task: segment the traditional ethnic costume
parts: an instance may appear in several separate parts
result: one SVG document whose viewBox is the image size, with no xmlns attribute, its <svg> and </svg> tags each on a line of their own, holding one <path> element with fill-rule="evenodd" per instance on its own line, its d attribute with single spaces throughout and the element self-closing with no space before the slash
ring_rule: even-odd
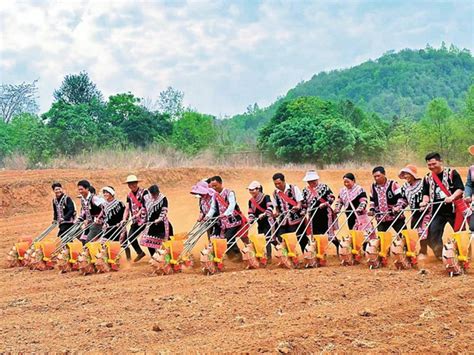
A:
<svg viewBox="0 0 474 355">
<path fill-rule="evenodd" d="M 71 198 L 65 194 L 63 194 L 59 197 L 55 197 L 52 202 L 53 206 L 53 220 L 57 222 L 59 226 L 58 233 L 58 237 L 63 235 L 73 226 L 76 213 L 75 204 Z"/>
<path fill-rule="evenodd" d="M 89 192 L 86 198 L 81 195 L 81 214 L 78 220 L 86 221 L 88 229 L 85 232 L 81 237 L 81 241 L 85 244 L 86 242 L 90 241 L 96 237 L 102 230 L 103 222 L 103 210 L 104 200 L 98 196 Z"/>
<path fill-rule="evenodd" d="M 310 224 L 307 220 L 307 230 L 306 228 L 307 235 L 311 236 L 315 234 L 324 234 L 327 232 L 338 250 L 339 246 L 339 242 L 334 236 L 334 231 L 338 228 L 335 225 L 334 221 L 336 217 L 334 212 L 331 206 L 335 199 L 335 196 L 327 184 L 319 183 L 314 189 L 308 185 L 303 190 L 303 208 L 309 213 L 307 218 L 312 219 Z"/>
<path fill-rule="evenodd" d="M 375 233 L 373 233 L 373 227 L 367 214 L 367 210 L 366 210 L 368 199 L 366 191 L 358 184 L 354 184 L 352 188 L 349 189 L 345 187 L 341 189 L 336 204 L 336 211 L 339 211 L 344 208 L 348 221 L 348 226 L 349 230 L 361 230 L 371 234 L 371 238 L 375 237 Z"/>
<path fill-rule="evenodd" d="M 147 222 L 152 223 L 147 227 L 142 236 L 140 244 L 143 246 L 148 247 L 151 255 L 153 255 L 156 249 L 160 248 L 163 242 L 168 240 L 170 236 L 173 236 L 173 228 L 168 219 L 167 212 L 168 214 L 168 201 L 165 195 L 160 192 L 156 199 L 150 196 L 146 203 L 147 218 Z"/>
<path fill-rule="evenodd" d="M 296 233 L 299 238 L 304 232 L 304 226 L 302 225 L 298 228 L 303 218 L 301 214 L 301 210 L 292 211 L 293 207 L 297 206 L 299 202 L 302 202 L 303 198 L 301 191 L 297 186 L 288 184 L 286 182 L 284 191 L 276 189 L 273 194 L 275 209 L 280 214 L 277 227 L 278 228 L 277 238 L 280 243 L 282 234 L 297 232 Z M 300 246 L 303 251 L 308 241 L 306 237 L 302 236 L 300 239 Z"/>
<path fill-rule="evenodd" d="M 448 222 L 452 226 L 455 231 L 459 230 L 464 218 L 463 211 L 455 211 L 455 204 L 449 204 L 443 203 L 441 207 L 436 204 L 432 206 L 433 216 L 439 208 L 438 213 L 434 216 L 429 228 L 428 235 L 428 244 L 433 251 L 436 257 L 441 257 L 443 244 L 442 239 L 445 226 Z M 459 174 L 456 170 L 448 168 L 444 168 L 442 172 L 436 175 L 435 179 L 432 173 L 428 173 L 425 177 L 423 183 L 423 196 L 429 196 L 431 202 L 442 202 L 447 197 L 452 194 L 457 190 L 464 190 L 464 186 L 461 178 Z M 440 183 L 436 182 L 437 179 Z"/>
<path fill-rule="evenodd" d="M 138 256 L 139 255 L 143 255 L 144 253 L 141 248 L 137 236 L 144 231 L 144 225 L 146 221 L 147 214 L 146 209 L 146 202 L 150 197 L 148 190 L 142 188 L 138 188 L 135 192 L 130 191 L 127 196 L 127 203 L 131 214 L 132 222 L 128 235 L 128 238 L 132 238 L 134 240 L 131 244 Z M 131 253 L 128 247 L 125 250 L 128 261 L 131 257 Z"/>
<path fill-rule="evenodd" d="M 125 234 L 125 230 L 119 233 L 117 230 L 121 228 L 121 224 L 125 210 L 125 204 L 122 202 L 114 198 L 112 201 L 108 202 L 106 201 L 104 205 L 104 228 L 105 230 L 102 238 L 106 240 L 119 241 L 121 236 Z"/>
<path fill-rule="evenodd" d="M 194 185 L 191 190 L 191 194 L 195 195 L 199 197 L 199 215 L 198 222 L 203 221 L 203 220 L 209 212 L 211 208 L 213 196 L 215 192 L 214 190 L 208 187 L 208 183 L 204 181 L 201 181 Z M 215 223 L 207 232 L 208 238 L 215 236 L 220 236 L 220 227 L 219 223 Z M 218 212 L 216 211 L 215 215 L 211 217 L 218 217 Z"/>
<path fill-rule="evenodd" d="M 247 222 L 236 202 L 235 192 L 226 188 L 224 188 L 220 193 L 216 192 L 213 196 L 211 207 L 206 217 L 211 218 L 216 215 L 223 216 L 220 220 L 221 238 L 226 238 L 228 241 L 238 233 L 238 236 L 245 242 L 247 238 L 246 234 L 241 230 L 244 225 Z M 240 251 L 236 243 L 231 250 L 236 254 L 240 255 Z"/>
<path fill-rule="evenodd" d="M 399 177 L 402 178 L 402 174 L 405 173 L 412 175 L 415 179 L 412 185 L 405 181 L 401 188 L 401 194 L 404 201 L 403 205 L 404 209 L 407 205 L 412 210 L 411 214 L 410 227 L 418 230 L 418 234 L 424 238 L 420 240 L 420 254 L 427 255 L 427 240 L 428 234 L 426 230 L 427 227 L 431 218 L 432 209 L 430 206 L 428 211 L 420 211 L 420 204 L 423 200 L 423 180 L 417 177 L 417 172 L 416 167 L 408 165 L 400 171 Z"/>
<path fill-rule="evenodd" d="M 249 200 L 248 207 L 249 208 L 248 213 L 249 222 L 257 221 L 257 229 L 258 233 L 266 236 L 267 242 L 271 235 L 270 231 L 275 222 L 273 218 L 273 204 L 269 195 L 266 195 L 261 192 L 254 198 L 253 197 Z M 266 248 L 267 256 L 271 256 L 271 243 L 268 243 Z"/>
<path fill-rule="evenodd" d="M 373 182 L 371 189 L 371 198 L 370 209 L 375 214 L 377 222 L 380 222 L 378 226 L 378 231 L 387 231 L 392 224 L 394 229 L 397 233 L 402 229 L 406 229 L 404 219 L 405 221 L 405 216 L 403 214 L 399 216 L 399 212 L 395 212 L 393 208 L 397 207 L 401 209 L 403 208 L 403 200 L 401 194 L 401 190 L 397 182 L 393 180 L 387 179 L 384 185 L 379 185 Z M 396 218 L 397 220 L 393 223 Z"/>
</svg>

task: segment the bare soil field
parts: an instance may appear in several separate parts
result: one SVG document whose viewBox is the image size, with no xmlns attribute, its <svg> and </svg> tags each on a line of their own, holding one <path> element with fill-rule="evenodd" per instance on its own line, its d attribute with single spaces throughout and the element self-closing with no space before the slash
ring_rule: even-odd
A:
<svg viewBox="0 0 474 355">
<path fill-rule="evenodd" d="M 261 181 L 267 192 L 272 192 L 271 169 L 238 169 L 184 168 L 146 170 L 134 172 L 124 170 L 104 171 L 60 170 L 28 171 L 0 171 L 0 344 L 0 352 L 47 352 L 85 351 L 142 353 L 148 351 L 168 353 L 199 352 L 279 353 L 322 352 L 472 352 L 474 341 L 474 307 L 472 274 L 448 279 L 442 264 L 431 257 L 420 267 L 427 271 L 422 273 L 417 270 L 397 271 L 392 267 L 371 271 L 364 264 L 353 267 L 340 267 L 332 248 L 327 267 L 318 269 L 284 270 L 272 265 L 265 269 L 244 271 L 241 264 L 227 262 L 225 272 L 209 277 L 202 275 L 198 267 L 170 276 L 152 276 L 147 257 L 135 264 L 123 263 L 119 272 L 84 277 L 74 273 L 60 275 L 57 271 L 38 272 L 17 268 L 7 268 L 6 254 L 18 237 L 37 234 L 49 224 L 52 218 L 50 185 L 54 181 L 62 182 L 71 196 L 76 196 L 75 187 L 77 180 L 87 178 L 98 190 L 106 185 L 115 186 L 119 198 L 125 199 L 128 187 L 121 183 L 129 173 L 135 173 L 143 180 L 142 187 L 157 183 L 170 200 L 170 219 L 177 232 L 187 231 L 197 218 L 197 201 L 189 193 L 190 187 L 200 179 L 217 174 L 223 175 L 225 185 L 235 190 L 241 206 L 246 207 L 248 194 L 244 188 L 254 179 Z M 346 170 L 319 171 L 323 181 L 329 184 L 336 193 L 342 185 L 342 176 Z M 284 171 L 288 182 L 303 186 L 304 171 Z M 368 171 L 354 171 L 360 183 L 368 189 L 371 177 Z M 390 169 L 389 176 L 395 178 L 397 171 Z M 464 179 L 467 170 L 459 169 Z"/>
</svg>

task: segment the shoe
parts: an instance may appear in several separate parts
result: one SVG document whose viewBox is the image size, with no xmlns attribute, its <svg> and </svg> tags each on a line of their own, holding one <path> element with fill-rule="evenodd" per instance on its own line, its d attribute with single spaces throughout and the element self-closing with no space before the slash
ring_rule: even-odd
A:
<svg viewBox="0 0 474 355">
<path fill-rule="evenodd" d="M 424 254 L 420 253 L 417 257 L 418 262 L 419 261 L 422 261 L 426 259 L 428 257 Z"/>
<path fill-rule="evenodd" d="M 143 252 L 139 254 L 138 254 L 136 258 L 135 257 L 134 262 L 137 262 L 141 260 L 146 254 Z"/>
<path fill-rule="evenodd" d="M 130 249 L 127 248 L 125 251 L 126 255 L 126 258 L 129 263 L 131 260 L 131 254 Z"/>
</svg>

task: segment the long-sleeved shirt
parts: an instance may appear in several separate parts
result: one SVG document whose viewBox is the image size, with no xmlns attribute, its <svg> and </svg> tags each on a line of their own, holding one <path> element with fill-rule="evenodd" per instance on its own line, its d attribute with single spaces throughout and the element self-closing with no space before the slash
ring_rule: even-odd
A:
<svg viewBox="0 0 474 355">
<path fill-rule="evenodd" d="M 86 220 L 90 222 L 94 221 L 94 217 L 101 217 L 103 210 L 103 206 L 106 201 L 97 195 L 93 195 L 89 192 L 86 198 L 81 197 L 81 213 L 79 219 L 84 221 Z"/>
<path fill-rule="evenodd" d="M 378 221 L 383 218 L 383 221 L 391 221 L 398 217 L 392 212 L 394 207 L 403 208 L 404 204 L 404 200 L 401 194 L 401 190 L 397 182 L 387 179 L 384 185 L 379 185 L 373 182 L 371 190 L 370 207 L 373 211 L 377 213 L 376 218 Z M 398 218 L 402 219 L 405 217 L 402 215 Z"/>
<path fill-rule="evenodd" d="M 76 214 L 75 206 L 73 201 L 68 195 L 63 194 L 58 198 L 53 199 L 53 220 L 59 223 L 72 223 Z"/>
<path fill-rule="evenodd" d="M 233 214 L 236 206 L 236 199 L 234 191 L 229 191 L 227 199 L 228 203 L 228 207 L 227 208 L 223 214 L 225 216 L 229 216 Z M 218 206 L 217 199 L 218 198 L 213 198 L 212 200 L 210 209 L 206 216 L 208 218 L 212 218 L 215 214 L 217 211 Z"/>
</svg>

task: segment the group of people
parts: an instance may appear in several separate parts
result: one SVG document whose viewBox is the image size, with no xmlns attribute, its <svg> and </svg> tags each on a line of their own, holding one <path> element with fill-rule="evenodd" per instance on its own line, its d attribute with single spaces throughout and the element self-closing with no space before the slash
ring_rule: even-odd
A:
<svg viewBox="0 0 474 355">
<path fill-rule="evenodd" d="M 102 196 L 98 195 L 94 187 L 86 180 L 81 180 L 77 184 L 81 205 L 80 214 L 76 217 L 76 208 L 71 198 L 65 194 L 61 184 L 57 182 L 52 185 L 55 196 L 53 200 L 54 219 L 59 225 L 58 237 L 63 236 L 76 222 L 83 222 L 83 232 L 80 239 L 84 244 L 99 237 L 104 239 L 121 242 L 126 247 L 125 251 L 127 259 L 131 261 L 130 243 L 137 255 L 134 261 L 139 261 L 146 255 L 141 246 L 147 247 L 151 256 L 155 253 L 156 249 L 160 247 L 162 242 L 173 235 L 173 228 L 168 218 L 168 200 L 156 184 L 146 189 L 139 186 L 140 180 L 134 175 L 129 175 L 125 182 L 130 190 L 124 203 L 116 198 L 115 189 L 111 186 L 102 187 Z M 127 224 L 131 224 L 129 230 L 125 228 Z M 133 236 L 140 236 L 140 238 L 127 238 Z"/>
<path fill-rule="evenodd" d="M 444 228 L 449 223 L 456 232 L 467 227 L 474 233 L 474 220 L 471 203 L 474 192 L 474 165 L 469 168 L 465 186 L 459 173 L 455 169 L 445 168 L 439 153 L 429 153 L 425 159 L 430 173 L 421 179 L 414 165 L 408 165 L 399 172 L 399 178 L 406 180 L 402 186 L 388 177 L 384 167 L 378 166 L 372 169 L 373 182 L 369 194 L 358 184 L 354 174 L 348 173 L 343 176 L 344 186 L 336 196 L 328 185 L 322 182 L 317 172 L 313 170 L 308 171 L 302 180 L 307 184 L 301 191 L 296 185 L 288 183 L 282 173 L 275 173 L 272 178 L 275 187 L 272 196 L 264 193 L 262 185 L 257 181 L 251 182 L 247 188 L 250 196 L 246 216 L 238 204 L 235 192 L 225 186 L 219 175 L 198 182 L 189 192 L 199 198 L 199 211 L 197 222 L 209 222 L 208 237 L 232 239 L 237 236 L 247 243 L 247 229 L 256 222 L 258 232 L 267 236 L 267 252 L 270 257 L 272 246 L 280 242 L 282 234 L 295 232 L 303 251 L 311 236 L 317 234 L 327 234 L 338 249 L 339 243 L 335 233 L 339 228 L 338 215 L 344 212 L 349 229 L 362 230 L 374 238 L 376 230 L 385 232 L 392 227 L 397 233 L 406 228 L 418 229 L 421 236 L 419 259 L 426 257 L 428 246 L 432 249 L 435 256 L 441 258 L 443 244 L 442 239 Z M 130 243 L 137 255 L 134 261 L 138 261 L 146 255 L 141 247 L 147 247 L 152 257 L 157 248 L 173 234 L 173 228 L 168 218 L 168 200 L 156 184 L 146 189 L 139 186 L 140 180 L 134 175 L 130 175 L 125 182 L 130 189 L 125 204 L 117 199 L 114 188 L 108 185 L 102 189 L 102 196 L 98 195 L 88 181 L 82 180 L 77 184 L 81 202 L 81 211 L 77 217 L 72 199 L 64 193 L 60 182 L 52 185 L 55 195 L 53 202 L 54 218 L 59 224 L 59 235 L 64 234 L 76 221 L 83 221 L 85 228 L 81 239 L 85 242 L 94 240 L 99 234 L 102 238 L 120 240 L 126 247 L 127 259 L 131 260 Z M 241 255 L 236 245 L 229 252 Z M 468 149 L 474 156 L 474 145 Z M 131 222 L 128 232 L 124 226 Z M 411 211 L 408 218 L 405 211 Z"/>
</svg>

